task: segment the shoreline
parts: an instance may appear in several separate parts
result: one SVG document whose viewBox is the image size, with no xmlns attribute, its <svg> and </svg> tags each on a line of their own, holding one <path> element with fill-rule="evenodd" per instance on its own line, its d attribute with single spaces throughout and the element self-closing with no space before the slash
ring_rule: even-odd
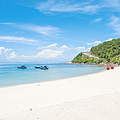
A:
<svg viewBox="0 0 120 120">
<path fill-rule="evenodd" d="M 109 120 L 114 120 L 111 118 L 115 117 L 114 113 L 116 113 L 117 118 L 120 119 L 120 115 L 119 114 L 120 108 L 118 104 L 120 100 L 120 84 L 119 77 L 120 67 L 117 67 L 113 70 L 111 70 L 107 71 L 107 70 L 97 73 L 87 75 L 83 76 L 64 79 L 61 80 L 49 81 L 41 83 L 35 83 L 31 84 L 0 88 L 0 101 L 1 99 L 0 106 L 0 119 L 7 120 L 27 120 L 25 119 L 34 120 L 49 120 L 47 119 L 56 120 L 60 120 L 58 119 L 67 120 L 69 115 L 70 117 L 71 115 L 70 120 L 79 120 L 83 118 L 85 119 L 96 120 L 96 118 L 100 118 L 102 119 L 109 118 Z M 108 114 L 102 114 L 103 110 L 104 107 L 104 113 L 108 112 Z M 94 118 L 95 114 L 93 113 L 98 112 L 96 117 Z M 116 110 L 118 111 L 113 113 L 112 112 Z M 84 111 L 84 114 L 80 113 Z M 61 118 L 61 115 L 65 116 Z M 109 107 L 110 105 L 111 109 Z M 107 117 L 105 116 L 108 115 Z"/>
<path fill-rule="evenodd" d="M 71 64 L 75 65 L 74 64 L 87 65 L 93 65 L 106 67 L 108 65 L 106 64 L 102 64 L 90 63 L 91 64 L 87 63 L 75 63 L 69 62 L 64 64 L 69 64 L 73 65 Z"/>
<path fill-rule="evenodd" d="M 104 67 L 103 70 L 92 73 L 86 74 L 81 75 L 72 77 L 63 78 L 52 80 L 48 80 L 39 82 L 27 83 L 14 85 L 0 86 L 0 90 L 2 88 L 14 87 L 21 86 L 32 85 L 36 84 L 47 83 L 51 82 L 64 80 L 69 79 L 74 79 L 79 78 L 85 76 L 92 75 L 106 71 L 107 71 Z"/>
<path fill-rule="evenodd" d="M 69 62 L 64 64 L 72 64 L 70 65 L 74 64 L 72 65 L 76 64 L 85 65 L 90 65 L 101 66 L 105 67 L 109 66 L 119 67 L 119 65 L 118 64 L 108 63 L 109 64 L 105 63 L 101 64 L 91 63 L 75 63 Z M 110 64 L 111 64 L 112 65 L 110 65 Z"/>
</svg>

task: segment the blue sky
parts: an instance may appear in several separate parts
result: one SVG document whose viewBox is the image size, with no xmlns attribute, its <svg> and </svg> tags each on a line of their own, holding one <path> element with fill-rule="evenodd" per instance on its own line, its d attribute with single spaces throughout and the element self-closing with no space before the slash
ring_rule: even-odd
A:
<svg viewBox="0 0 120 120">
<path fill-rule="evenodd" d="M 93 46 L 107 40 L 111 40 L 113 38 L 119 38 L 120 34 L 120 0 L 61 0 L 8 0 L 0 0 L 0 59 L 1 63 L 5 62 L 9 63 L 10 62 L 32 62 L 45 63 L 64 62 L 69 61 L 76 55 L 80 52 L 87 51 Z"/>
</svg>

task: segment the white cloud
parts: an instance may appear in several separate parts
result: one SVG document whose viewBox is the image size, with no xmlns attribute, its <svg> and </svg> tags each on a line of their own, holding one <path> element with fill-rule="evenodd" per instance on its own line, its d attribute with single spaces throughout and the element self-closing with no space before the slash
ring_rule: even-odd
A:
<svg viewBox="0 0 120 120">
<path fill-rule="evenodd" d="M 59 48 L 64 49 L 70 49 L 67 45 L 63 45 Z"/>
<path fill-rule="evenodd" d="M 59 44 L 56 43 L 52 43 L 54 44 L 51 44 L 43 48 L 53 48 L 57 46 Z"/>
<path fill-rule="evenodd" d="M 112 38 L 110 38 L 104 41 L 110 41 L 114 39 Z"/>
<path fill-rule="evenodd" d="M 32 7 L 35 9 L 39 10 L 40 12 L 52 14 L 50 13 L 59 13 L 61 12 L 68 13 L 72 12 L 77 13 L 75 12 L 80 13 L 95 13 L 101 10 L 103 10 L 113 12 L 115 9 L 118 12 L 120 12 L 120 0 L 81 0 L 83 1 L 75 0 L 45 0 L 41 1 L 33 1 L 36 3 L 29 6 Z"/>
<path fill-rule="evenodd" d="M 87 51 L 87 48 L 83 47 L 70 47 L 67 45 L 63 45 L 59 46 L 58 43 L 54 48 L 54 46 L 48 49 L 49 48 L 46 48 L 39 52 L 40 54 L 38 55 L 43 56 L 45 55 L 48 59 L 52 58 L 51 59 L 63 60 L 67 59 L 66 60 L 70 59 L 68 60 L 72 60 L 73 56 L 74 56 L 80 52 L 84 52 Z M 53 45 L 51 44 L 52 45 L 47 45 L 49 46 Z"/>
<path fill-rule="evenodd" d="M 12 25 L 16 23 L 8 22 L 0 22 L 1 25 Z"/>
<path fill-rule="evenodd" d="M 93 42 L 88 42 L 87 45 L 91 46 L 95 46 L 102 43 L 102 41 L 91 41 Z"/>
<path fill-rule="evenodd" d="M 53 48 L 57 48 L 58 44 L 57 43 L 53 43 L 51 44 L 50 44 L 46 46 L 42 47 L 38 47 L 37 50 L 49 49 Z"/>
<path fill-rule="evenodd" d="M 37 50 L 39 51 L 35 54 L 30 56 L 22 55 L 17 57 L 16 60 L 23 61 L 21 60 L 26 61 L 44 61 L 48 60 L 46 61 L 50 60 L 48 61 L 54 60 L 54 61 L 58 60 L 62 60 L 61 59 L 64 55 L 65 50 L 61 49 L 61 47 L 57 46 L 59 47 L 54 47 L 56 48 L 52 47 L 48 48 L 47 47 L 40 50 Z M 50 46 L 49 44 L 48 46 Z"/>
<path fill-rule="evenodd" d="M 97 18 L 93 21 L 96 22 L 100 22 L 104 19 L 102 18 Z"/>
<path fill-rule="evenodd" d="M 104 3 L 106 7 L 108 7 L 119 8 L 120 6 L 120 0 L 104 0 Z"/>
<path fill-rule="evenodd" d="M 114 16 L 113 16 L 109 19 L 111 20 L 109 24 L 115 32 L 114 34 L 116 35 L 120 35 L 120 17 Z"/>
<path fill-rule="evenodd" d="M 37 49 L 39 50 L 36 56 L 38 58 L 42 58 L 46 59 L 55 58 L 60 56 L 64 54 L 64 53 L 69 47 L 66 45 L 59 46 L 57 43 L 54 43 L 50 44 L 41 48 L 42 49 Z"/>
<path fill-rule="evenodd" d="M 41 35 L 50 37 L 54 36 L 54 37 L 58 36 L 61 32 L 60 28 L 53 26 L 47 25 L 49 26 L 43 26 L 31 24 L 22 24 L 7 22 L 1 22 L 0 24 L 3 25 L 13 25 L 11 26 L 16 27 L 20 29 L 34 32 Z"/>
<path fill-rule="evenodd" d="M 50 44 L 46 46 L 42 47 L 38 47 L 37 50 L 48 49 L 56 49 L 58 48 L 63 49 L 68 49 L 70 48 L 66 45 L 63 45 L 59 47 L 58 43 L 54 43 Z"/>
<path fill-rule="evenodd" d="M 39 51 L 38 52 L 35 56 L 36 58 L 45 59 L 60 59 L 58 60 L 65 59 L 72 59 L 72 57 L 76 54 L 80 52 L 84 52 L 88 50 L 87 48 L 81 46 L 77 47 L 70 47 L 64 44 L 65 45 L 61 45 L 61 46 L 56 43 L 52 43 L 54 44 L 51 44 L 47 46 L 44 47 Z"/>
<path fill-rule="evenodd" d="M 87 49 L 85 47 L 81 46 L 78 47 L 74 49 L 81 51 L 85 51 Z"/>
<path fill-rule="evenodd" d="M 60 29 L 56 27 L 52 26 L 46 26 L 32 25 L 16 25 L 19 27 L 26 30 L 32 31 L 41 35 L 47 36 L 51 37 L 49 36 L 55 36 L 59 35 L 60 31 Z"/>
<path fill-rule="evenodd" d="M 62 55 L 64 51 L 52 49 L 45 49 L 37 53 L 36 57 L 39 58 L 48 59 L 55 58 Z"/>
<path fill-rule="evenodd" d="M 27 38 L 23 37 L 11 36 L 0 36 L 0 41 L 9 42 L 21 42 L 30 43 L 37 42 L 37 40 Z"/>
<path fill-rule="evenodd" d="M 40 11 L 46 12 L 50 13 L 48 12 L 85 12 L 94 13 L 99 9 L 103 6 L 101 6 L 97 5 L 89 3 L 90 2 L 82 2 L 84 3 L 79 2 L 75 2 L 71 0 L 67 1 L 61 0 L 62 1 L 52 0 L 48 0 L 48 1 L 40 3 L 39 4 L 36 8 L 36 9 Z"/>
<path fill-rule="evenodd" d="M 80 52 L 85 52 L 83 51 L 88 50 L 84 47 L 70 47 L 64 44 L 65 45 L 61 45 L 61 46 L 56 43 L 52 43 L 54 44 L 50 44 L 46 46 L 42 47 L 42 49 L 37 49 L 36 53 L 28 56 L 29 55 L 23 55 L 25 54 L 20 55 L 13 50 L 9 48 L 1 47 L 0 48 L 0 59 L 1 57 L 0 61 L 5 62 L 5 61 L 16 62 L 23 62 L 38 61 L 50 62 L 51 61 L 57 62 L 58 61 L 65 61 L 65 60 L 67 61 L 72 60 L 73 57 Z"/>
<path fill-rule="evenodd" d="M 13 49 L 2 47 L 0 47 L 0 61 L 9 60 L 16 58 L 16 54 L 15 51 L 11 50 Z"/>
<path fill-rule="evenodd" d="M 8 59 L 16 59 L 17 57 L 16 53 L 17 52 L 13 51 L 9 54 Z"/>
<path fill-rule="evenodd" d="M 57 46 L 57 44 L 53 43 L 55 44 L 51 44 L 46 47 L 45 47 L 42 49 L 37 51 L 36 54 L 28 56 L 26 55 L 19 55 L 13 50 L 9 48 L 1 47 L 0 48 L 0 61 L 4 62 L 7 61 L 13 61 L 20 62 L 29 61 L 27 62 L 32 61 L 47 60 L 53 60 L 57 58 L 59 58 L 64 54 L 65 50 L 64 48 L 63 50 L 61 46 Z M 55 47 L 56 46 L 58 47 Z"/>
<path fill-rule="evenodd" d="M 4 47 L 0 47 L 0 56 L 4 54 L 9 52 L 10 51 L 12 50 Z"/>
<path fill-rule="evenodd" d="M 85 6 L 79 10 L 82 12 L 93 13 L 96 13 L 101 7 L 98 5 L 86 5 L 88 6 Z"/>
</svg>

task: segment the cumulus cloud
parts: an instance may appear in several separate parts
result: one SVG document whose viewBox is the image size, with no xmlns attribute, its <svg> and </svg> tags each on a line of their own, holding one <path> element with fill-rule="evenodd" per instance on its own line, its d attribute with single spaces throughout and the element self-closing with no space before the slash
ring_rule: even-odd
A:
<svg viewBox="0 0 120 120">
<path fill-rule="evenodd" d="M 54 49 L 55 44 L 51 44 L 47 46 L 42 49 L 37 51 L 36 54 L 28 56 L 26 55 L 19 55 L 13 50 L 9 48 L 4 47 L 0 47 L 0 59 L 1 57 L 0 61 L 15 61 L 20 62 L 29 61 L 27 62 L 32 61 L 47 60 L 56 59 L 58 57 L 62 56 L 65 50 L 61 48 L 63 47 L 60 46 L 59 48 L 59 46 L 55 48 Z"/>
<path fill-rule="evenodd" d="M 75 54 L 79 54 L 77 53 L 82 52 L 88 51 L 88 49 L 82 46 L 74 47 L 68 47 L 70 46 L 63 44 L 65 45 L 61 45 L 61 46 L 56 43 L 52 43 L 54 44 L 51 44 L 42 48 L 42 50 L 41 48 L 39 52 L 38 50 L 38 53 L 34 56 L 37 58 L 43 59 L 41 58 L 46 59 L 56 59 L 63 60 L 61 59 L 65 60 L 63 59 L 69 60 L 67 59 L 71 60 Z"/>
<path fill-rule="evenodd" d="M 36 56 L 36 57 L 41 58 L 47 59 L 59 57 L 59 56 L 63 55 L 66 50 L 70 48 L 66 45 L 59 46 L 57 43 L 51 43 L 53 44 L 48 44 L 50 45 L 45 46 L 41 49 L 37 49 L 41 51 L 38 51 L 37 55 Z"/>
<path fill-rule="evenodd" d="M 41 58 L 48 59 L 55 58 L 62 55 L 64 51 L 60 50 L 49 49 L 45 49 L 37 53 L 36 58 Z"/>
<path fill-rule="evenodd" d="M 0 61 L 9 60 L 16 58 L 16 54 L 14 50 L 13 52 L 13 50 L 9 48 L 3 47 L 0 46 Z"/>
<path fill-rule="evenodd" d="M 64 45 L 60 45 L 56 43 L 51 43 L 53 44 L 50 44 L 46 46 L 42 47 L 42 49 L 35 49 L 37 50 L 35 54 L 31 55 L 25 55 L 23 54 L 21 55 L 17 53 L 12 49 L 3 47 L 0 47 L 0 59 L 1 57 L 0 61 L 1 61 L 5 62 L 3 61 L 22 62 L 38 61 L 48 61 L 46 62 L 53 60 L 54 62 L 59 61 L 71 60 L 74 56 L 80 52 L 85 52 L 87 49 L 86 48 L 81 46 L 80 48 L 80 46 L 76 47 L 68 47 L 70 46 L 63 44 Z"/>
</svg>

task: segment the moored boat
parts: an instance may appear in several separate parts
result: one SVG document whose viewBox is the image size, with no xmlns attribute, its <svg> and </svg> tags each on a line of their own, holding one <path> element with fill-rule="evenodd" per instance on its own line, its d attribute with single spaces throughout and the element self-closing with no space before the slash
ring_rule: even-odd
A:
<svg viewBox="0 0 120 120">
<path fill-rule="evenodd" d="M 36 69 L 47 70 L 48 70 L 48 67 L 46 66 L 35 66 Z"/>
<path fill-rule="evenodd" d="M 27 69 L 27 67 L 23 65 L 21 66 L 16 67 L 19 69 Z"/>
</svg>

